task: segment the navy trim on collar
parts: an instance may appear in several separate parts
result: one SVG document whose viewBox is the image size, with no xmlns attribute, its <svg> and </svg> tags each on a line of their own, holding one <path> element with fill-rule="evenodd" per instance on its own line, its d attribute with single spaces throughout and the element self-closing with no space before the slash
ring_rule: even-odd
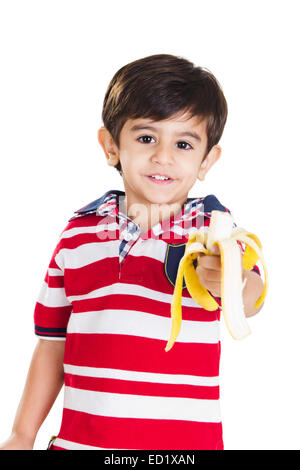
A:
<svg viewBox="0 0 300 470">
<path fill-rule="evenodd" d="M 203 201 L 204 207 L 204 212 L 212 212 L 213 210 L 217 210 L 225 212 L 229 211 L 220 203 L 220 202 L 215 196 L 211 194 L 206 196 Z"/>
<path fill-rule="evenodd" d="M 88 204 L 88 205 L 74 212 L 81 214 L 87 212 L 96 211 L 99 206 L 103 203 L 108 194 L 112 193 L 125 196 L 125 192 L 124 191 L 116 190 L 108 190 L 104 195 Z"/>
</svg>

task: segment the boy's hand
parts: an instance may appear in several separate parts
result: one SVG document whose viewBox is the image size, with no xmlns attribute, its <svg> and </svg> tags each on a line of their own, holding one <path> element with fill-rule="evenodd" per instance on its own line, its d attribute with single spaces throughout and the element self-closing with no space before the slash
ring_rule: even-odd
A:
<svg viewBox="0 0 300 470">
<path fill-rule="evenodd" d="M 10 437 L 4 442 L 0 444 L 0 450 L 33 450 L 33 441 L 17 434 L 16 433 L 12 433 Z"/>
<path fill-rule="evenodd" d="M 214 245 L 212 248 L 213 257 L 212 255 L 206 255 L 203 253 L 199 253 L 197 260 L 198 262 L 196 270 L 200 281 L 203 286 L 215 297 L 221 297 L 221 260 L 220 253 L 218 245 Z M 244 269 L 242 264 L 243 281 L 244 279 Z M 241 264 L 242 262 L 242 255 L 241 257 Z"/>
</svg>

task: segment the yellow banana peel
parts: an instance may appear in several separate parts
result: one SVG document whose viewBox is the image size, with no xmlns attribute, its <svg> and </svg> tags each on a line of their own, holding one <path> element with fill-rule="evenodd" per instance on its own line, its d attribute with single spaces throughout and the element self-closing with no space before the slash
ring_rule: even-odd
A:
<svg viewBox="0 0 300 470">
<path fill-rule="evenodd" d="M 210 223 L 207 233 L 198 231 L 191 234 L 186 245 L 184 256 L 180 260 L 171 306 L 171 317 L 172 321 L 170 338 L 164 351 L 171 349 L 179 334 L 182 320 L 182 312 L 181 307 L 183 276 L 184 276 L 187 288 L 191 296 L 200 306 L 209 311 L 214 311 L 220 307 L 214 298 L 201 283 L 193 263 L 194 259 L 201 253 L 212 255 L 211 249 L 215 243 L 219 246 L 221 260 L 221 302 L 224 320 L 229 332 L 234 339 L 241 339 L 248 335 L 251 331 L 245 318 L 242 291 L 244 286 L 242 279 L 241 251 L 237 241 L 246 245 L 243 257 L 243 267 L 247 270 L 251 270 L 259 259 L 263 267 L 265 280 L 263 290 L 261 295 L 255 304 L 255 308 L 259 307 L 265 299 L 267 290 L 267 271 L 261 248 L 261 243 L 257 236 L 239 227 L 235 227 L 230 212 L 212 210 Z"/>
</svg>

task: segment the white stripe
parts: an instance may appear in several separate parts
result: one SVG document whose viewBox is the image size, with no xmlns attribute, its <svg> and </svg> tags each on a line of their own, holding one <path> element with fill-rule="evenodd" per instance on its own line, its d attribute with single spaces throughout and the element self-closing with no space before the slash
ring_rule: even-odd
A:
<svg viewBox="0 0 300 470">
<path fill-rule="evenodd" d="M 59 239 L 60 240 L 64 238 L 70 238 L 77 235 L 80 235 L 88 233 L 96 233 L 105 230 L 113 231 L 118 229 L 118 223 L 116 222 L 112 222 L 108 224 L 103 222 L 99 221 L 99 223 L 93 226 L 87 226 L 75 227 L 71 229 L 67 230 L 65 230 L 62 234 Z"/>
<path fill-rule="evenodd" d="M 83 295 L 68 296 L 69 302 L 88 299 L 93 298 L 104 297 L 108 295 L 121 295 L 140 296 L 147 299 L 154 300 L 167 303 L 171 305 L 173 294 L 164 293 L 138 285 L 134 284 L 119 283 L 115 283 L 95 290 Z M 199 304 L 191 297 L 186 297 L 182 296 L 182 300 L 181 304 L 184 306 L 194 307 L 199 309 Z"/>
<path fill-rule="evenodd" d="M 75 313 L 71 315 L 67 328 L 67 333 L 100 334 L 106 334 L 129 335 L 168 341 L 171 330 L 171 319 L 163 316 L 133 310 L 111 309 Z M 182 320 L 181 329 L 176 342 L 191 343 L 219 343 L 219 320 L 209 322 Z"/>
<path fill-rule="evenodd" d="M 44 281 L 40 290 L 37 300 L 38 302 L 47 307 L 58 307 L 69 306 L 71 305 L 66 296 L 65 290 L 64 287 L 60 288 L 55 288 L 49 287 L 47 283 Z"/>
<path fill-rule="evenodd" d="M 66 374 L 70 374 L 88 377 L 105 378 L 110 378 L 122 380 L 138 381 L 145 382 L 175 384 L 179 384 L 201 386 L 219 386 L 219 377 L 215 376 L 211 377 L 207 376 L 200 376 L 177 374 L 150 373 L 148 372 L 139 372 L 127 370 L 78 366 L 68 364 L 64 364 L 64 370 Z"/>
<path fill-rule="evenodd" d="M 112 448 L 104 448 L 85 445 L 70 441 L 65 440 L 60 438 L 57 438 L 51 443 L 55 446 L 60 447 L 67 450 L 99 450 L 97 449 L 107 450 L 114 449 Z"/>
<path fill-rule="evenodd" d="M 166 242 L 162 240 L 156 240 L 152 238 L 143 240 L 144 239 L 139 238 L 135 244 L 132 247 L 130 251 L 130 255 L 135 257 L 144 256 L 163 263 L 165 259 L 167 246 Z"/>
<path fill-rule="evenodd" d="M 65 341 L 66 339 L 66 337 L 56 337 L 48 336 L 44 336 L 38 335 L 35 331 L 35 333 L 38 337 L 40 339 L 54 341 Z"/>
<path fill-rule="evenodd" d="M 119 240 L 111 240 L 113 241 L 89 243 L 83 244 L 77 247 L 72 249 L 62 248 L 56 256 L 55 259 L 58 265 L 66 269 L 77 269 L 97 261 L 102 260 L 106 258 L 117 257 L 119 256 Z"/>
<path fill-rule="evenodd" d="M 119 256 L 119 250 L 120 240 L 115 240 L 103 241 L 99 240 L 99 242 L 89 242 L 72 249 L 66 248 L 62 248 L 56 256 L 55 260 L 60 267 L 66 269 L 77 269 L 97 261 Z M 137 257 L 142 255 L 162 262 L 163 264 L 165 258 L 167 243 L 161 240 L 155 240 L 151 239 L 143 240 L 139 238 L 136 244 L 131 248 L 130 255 Z"/>
<path fill-rule="evenodd" d="M 48 268 L 48 272 L 49 276 L 62 276 L 64 275 L 63 271 L 62 271 L 59 269 L 52 268 Z"/>
<path fill-rule="evenodd" d="M 64 397 L 64 408 L 96 415 L 103 416 L 150 419 L 163 419 L 186 420 L 200 422 L 221 422 L 219 400 L 205 400 L 190 398 L 168 397 L 162 397 L 101 392 L 90 391 L 73 388 L 66 386 Z"/>
<path fill-rule="evenodd" d="M 172 227 L 172 232 L 173 232 L 177 235 L 181 237 L 185 236 L 189 234 L 191 234 L 195 231 L 198 231 L 197 227 L 191 227 L 188 229 L 184 229 L 182 226 L 178 225 L 174 225 L 173 229 Z"/>
</svg>

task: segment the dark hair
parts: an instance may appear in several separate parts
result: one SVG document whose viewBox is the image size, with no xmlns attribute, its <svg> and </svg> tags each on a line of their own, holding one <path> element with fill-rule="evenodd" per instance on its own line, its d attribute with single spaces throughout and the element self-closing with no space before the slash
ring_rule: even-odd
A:
<svg viewBox="0 0 300 470">
<path fill-rule="evenodd" d="M 158 121 L 168 118 L 180 112 L 189 112 L 190 117 L 197 116 L 206 119 L 207 125 L 206 129 L 208 139 L 205 157 L 214 145 L 218 143 L 222 135 L 227 117 L 227 104 L 220 85 L 214 76 L 208 69 L 196 66 L 185 58 L 167 54 L 157 54 L 138 59 L 124 66 L 117 71 L 109 83 L 104 99 L 102 113 L 103 124 L 109 131 L 118 147 L 120 143 L 119 139 L 121 130 L 127 119 L 148 118 Z M 120 161 L 115 167 L 122 175 Z"/>
</svg>

